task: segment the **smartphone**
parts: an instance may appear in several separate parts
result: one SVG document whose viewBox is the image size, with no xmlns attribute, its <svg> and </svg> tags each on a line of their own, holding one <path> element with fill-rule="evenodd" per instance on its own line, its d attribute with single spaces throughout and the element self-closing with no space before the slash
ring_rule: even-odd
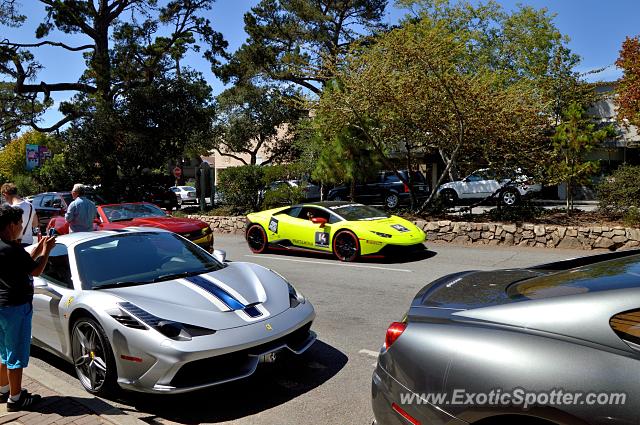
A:
<svg viewBox="0 0 640 425">
<path fill-rule="evenodd" d="M 55 228 L 50 228 L 49 230 L 48 228 L 47 235 L 50 237 L 54 237 L 58 235 L 58 234 Z"/>
</svg>

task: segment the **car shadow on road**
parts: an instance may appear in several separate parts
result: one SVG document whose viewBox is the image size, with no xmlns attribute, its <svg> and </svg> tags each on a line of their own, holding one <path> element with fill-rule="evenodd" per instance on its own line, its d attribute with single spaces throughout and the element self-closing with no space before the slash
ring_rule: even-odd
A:
<svg viewBox="0 0 640 425">
<path fill-rule="evenodd" d="M 229 421 L 252 415 L 285 403 L 321 385 L 336 375 L 346 364 L 348 360 L 347 356 L 330 345 L 318 340 L 302 356 L 288 355 L 276 362 L 260 364 L 255 373 L 249 378 L 186 394 L 166 395 L 155 395 L 127 392 L 117 401 L 147 415 L 142 418 L 146 422 L 153 422 L 156 417 L 180 423 L 211 423 Z"/>
<path fill-rule="evenodd" d="M 400 264 L 416 262 L 437 256 L 437 252 L 429 250 L 425 247 L 426 249 L 403 254 L 395 254 L 384 256 L 366 256 L 358 258 L 355 264 Z M 289 257 L 313 259 L 332 260 L 338 263 L 341 262 L 331 253 L 326 253 L 301 250 L 282 248 L 270 249 L 267 253 L 274 255 Z"/>
</svg>

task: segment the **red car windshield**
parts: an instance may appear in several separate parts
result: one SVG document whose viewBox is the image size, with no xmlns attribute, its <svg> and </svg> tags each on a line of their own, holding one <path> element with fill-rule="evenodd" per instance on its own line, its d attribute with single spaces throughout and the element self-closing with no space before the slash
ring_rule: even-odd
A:
<svg viewBox="0 0 640 425">
<path fill-rule="evenodd" d="M 131 220 L 136 218 L 153 217 L 166 217 L 167 215 L 164 211 L 152 204 L 146 203 L 139 203 L 135 204 L 122 204 L 105 206 L 101 207 L 104 214 L 107 218 L 109 222 L 113 222 Z"/>
</svg>

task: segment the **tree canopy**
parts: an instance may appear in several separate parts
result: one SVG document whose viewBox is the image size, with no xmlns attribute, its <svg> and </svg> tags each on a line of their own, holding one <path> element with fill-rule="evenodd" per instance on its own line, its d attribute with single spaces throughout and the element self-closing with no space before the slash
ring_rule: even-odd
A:
<svg viewBox="0 0 640 425">
<path fill-rule="evenodd" d="M 338 74 L 336 88 L 325 92 L 318 105 L 318 115 L 326 123 L 325 131 L 343 132 L 345 128 L 357 128 L 360 134 L 379 155 L 386 168 L 396 170 L 397 166 L 392 157 L 400 155 L 408 168 L 415 166 L 415 157 L 433 149 L 440 154 L 447 165 L 440 181 L 461 156 L 476 162 L 481 161 L 500 167 L 515 165 L 524 166 L 544 144 L 543 132 L 548 127 L 548 119 L 539 112 L 545 109 L 544 98 L 537 92 L 529 79 L 511 80 L 503 72 L 485 67 L 471 68 L 468 44 L 472 42 L 463 32 L 455 31 L 441 22 L 426 18 L 422 18 L 380 36 L 372 46 L 360 49 L 348 57 Z"/>
<path fill-rule="evenodd" d="M 234 81 L 247 81 L 254 78 L 269 81 L 293 83 L 316 94 L 320 93 L 326 82 L 332 78 L 331 64 L 347 51 L 350 44 L 364 37 L 375 33 L 384 28 L 382 22 L 387 0 L 263 0 L 244 16 L 245 30 L 249 36 L 247 42 L 233 54 L 228 63 L 215 69 L 217 73 L 225 82 Z"/>
<path fill-rule="evenodd" d="M 72 101 L 62 103 L 60 108 L 63 118 L 57 123 L 46 128 L 38 127 L 38 110 L 31 110 L 29 123 L 34 129 L 48 131 L 60 128 L 67 123 L 83 117 L 90 117 L 95 111 L 95 101 L 100 101 L 102 106 L 108 108 L 124 96 L 130 89 L 149 83 L 170 73 L 180 74 L 180 61 L 188 50 L 201 50 L 200 43 L 204 45 L 204 55 L 213 60 L 226 46 L 221 34 L 213 30 L 209 20 L 200 15 L 211 8 L 214 0 L 169 0 L 159 6 L 157 0 L 102 0 L 97 5 L 92 1 L 68 1 L 39 0 L 47 14 L 45 20 L 38 26 L 33 43 L 18 43 L 7 39 L 0 42 L 0 73 L 4 74 L 13 85 L 16 102 L 43 100 L 45 104 L 52 92 L 71 91 L 77 93 Z M 37 62 L 37 49 L 43 46 L 49 46 L 83 55 L 86 59 L 86 68 L 79 81 L 28 83 L 37 76 L 40 66 Z M 55 40 L 54 34 L 81 34 L 87 43 L 73 46 Z M 8 12 L 6 0 L 3 16 Z"/>
<path fill-rule="evenodd" d="M 216 108 L 217 116 L 213 131 L 214 137 L 209 145 L 222 155 L 234 158 L 245 164 L 257 165 L 260 152 L 266 155 L 261 161 L 262 165 L 291 160 L 296 146 L 292 142 L 293 127 L 300 117 L 305 113 L 298 100 L 299 95 L 297 91 L 272 85 L 258 86 L 248 83 L 227 89 L 217 97 Z M 239 154 L 248 154 L 249 160 L 245 159 Z"/>
<path fill-rule="evenodd" d="M 632 38 L 627 37 L 622 46 L 616 65 L 623 70 L 623 75 L 619 82 L 618 91 L 619 96 L 617 100 L 619 107 L 618 113 L 621 118 L 627 120 L 632 124 L 640 128 L 640 38 L 637 36 Z"/>
</svg>

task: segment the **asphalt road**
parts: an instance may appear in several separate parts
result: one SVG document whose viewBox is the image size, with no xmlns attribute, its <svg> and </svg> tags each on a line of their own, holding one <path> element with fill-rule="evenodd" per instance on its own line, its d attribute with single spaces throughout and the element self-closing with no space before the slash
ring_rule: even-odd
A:
<svg viewBox="0 0 640 425">
<path fill-rule="evenodd" d="M 318 341 L 303 355 L 296 358 L 287 357 L 273 364 L 262 364 L 252 378 L 188 395 L 154 396 L 127 393 L 119 400 L 110 400 L 122 409 L 150 423 L 220 423 L 273 425 L 296 424 L 327 424 L 370 425 L 373 417 L 370 406 L 370 381 L 377 355 L 389 323 L 401 318 L 416 292 L 430 281 L 445 274 L 468 269 L 486 270 L 524 266 L 589 254 L 584 251 L 526 248 L 474 247 L 428 244 L 429 250 L 419 258 L 409 258 L 399 262 L 381 262 L 341 263 L 331 258 L 281 254 L 252 255 L 242 237 L 216 235 L 216 248 L 226 250 L 228 260 L 254 262 L 276 270 L 284 276 L 314 304 L 317 314 L 313 328 L 318 335 Z M 33 363 L 77 386 L 73 368 L 43 352 L 35 349 Z"/>
</svg>

